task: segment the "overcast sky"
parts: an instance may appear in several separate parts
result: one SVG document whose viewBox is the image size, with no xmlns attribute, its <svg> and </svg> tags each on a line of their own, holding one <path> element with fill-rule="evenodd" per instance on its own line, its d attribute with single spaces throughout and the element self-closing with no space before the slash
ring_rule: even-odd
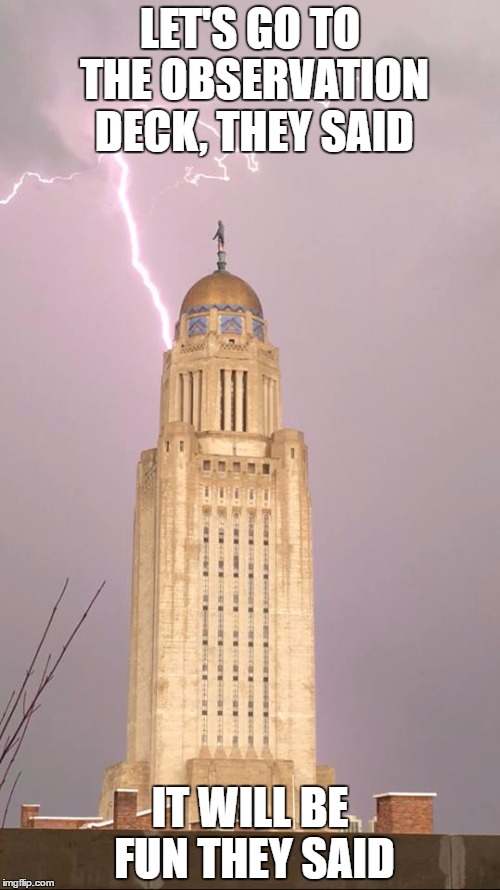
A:
<svg viewBox="0 0 500 890">
<path fill-rule="evenodd" d="M 351 785 L 351 812 L 368 819 L 372 814 L 372 794 L 393 790 L 437 792 L 436 829 L 448 833 L 500 833 L 500 639 L 499 550 L 500 515 L 499 202 L 499 67 L 500 9 L 497 0 L 472 4 L 459 0 L 357 0 L 364 20 L 360 55 L 431 56 L 431 100 L 415 108 L 417 141 L 411 155 L 322 155 L 313 137 L 306 155 L 261 156 L 259 173 L 250 173 L 242 156 L 228 159 L 229 182 L 202 179 L 197 186 L 181 185 L 187 163 L 205 176 L 219 173 L 212 156 L 202 161 L 167 155 L 130 158 L 132 200 L 146 264 L 173 319 L 190 284 L 214 268 L 213 232 L 220 217 L 226 224 L 229 269 L 250 281 L 262 300 L 272 340 L 281 350 L 285 425 L 304 430 L 309 447 L 314 530 L 317 649 L 318 760 L 335 765 L 339 782 Z M 158 315 L 131 264 L 127 232 L 117 199 L 117 167 L 110 161 L 94 167 L 91 106 L 84 102 L 77 57 L 138 54 L 138 5 L 136 1 L 3 0 L 0 10 L 0 197 L 5 196 L 26 167 L 47 176 L 83 173 L 70 183 L 26 183 L 12 203 L 1 207 L 0 398 L 0 694 L 4 700 L 20 677 L 60 585 L 70 575 L 70 593 L 54 635 L 54 653 L 99 583 L 106 578 L 106 590 L 44 699 L 20 756 L 21 776 L 10 820 L 17 824 L 20 802 L 40 802 L 44 814 L 95 816 L 104 768 L 124 757 L 132 531 L 136 461 L 141 450 L 156 445 L 163 345 Z"/>
</svg>

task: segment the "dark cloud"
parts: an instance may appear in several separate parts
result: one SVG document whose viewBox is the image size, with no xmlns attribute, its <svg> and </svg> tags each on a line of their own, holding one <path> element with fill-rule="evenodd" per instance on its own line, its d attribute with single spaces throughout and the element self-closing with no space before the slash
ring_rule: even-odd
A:
<svg viewBox="0 0 500 890">
<path fill-rule="evenodd" d="M 52 84 L 45 55 L 41 52 L 38 57 L 30 57 L 27 52 L 23 34 L 26 24 L 19 21 L 18 16 L 10 14 L 4 6 L 0 11 L 0 113 L 2 124 L 0 131 L 0 165 L 6 170 L 17 172 L 28 167 L 40 168 L 51 172 L 63 165 L 71 165 L 75 160 L 57 129 L 44 112 L 43 107 L 50 101 Z"/>
<path fill-rule="evenodd" d="M 67 174 L 81 163 L 81 153 L 73 150 L 68 133 L 77 118 L 85 119 L 91 112 L 82 100 L 83 90 L 82 75 L 78 67 L 78 58 L 82 55 L 112 54 L 115 41 L 120 40 L 120 22 L 119 5 L 87 0 L 68 4 L 59 0 L 49 0 L 37 6 L 27 0 L 8 0 L 0 9 L 0 112 L 2 123 L 0 130 L 0 167 L 16 173 L 28 167 L 50 174 L 58 173 Z M 60 111 L 54 107 L 62 93 L 65 101 Z"/>
</svg>

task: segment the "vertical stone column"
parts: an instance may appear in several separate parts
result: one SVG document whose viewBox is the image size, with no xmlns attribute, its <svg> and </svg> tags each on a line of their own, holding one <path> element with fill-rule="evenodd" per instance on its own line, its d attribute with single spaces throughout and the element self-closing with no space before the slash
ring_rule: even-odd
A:
<svg viewBox="0 0 500 890">
<path fill-rule="evenodd" d="M 209 361 L 204 366 L 203 372 L 202 403 L 201 429 L 221 430 L 221 406 L 222 390 L 221 371 L 218 362 L 214 361 Z M 212 343 L 210 349 L 214 348 Z"/>
<path fill-rule="evenodd" d="M 132 762 L 147 760 L 149 756 L 151 735 L 151 710 L 150 706 L 151 688 L 153 682 L 151 656 L 153 641 L 155 574 L 155 553 L 157 494 L 157 450 L 153 449 L 142 454 L 138 469 L 134 531 L 132 600 L 129 667 L 127 742 L 127 759 Z"/>
<path fill-rule="evenodd" d="M 187 423 L 192 423 L 192 376 L 190 372 L 186 372 L 182 374 L 183 386 L 183 421 Z"/>
<path fill-rule="evenodd" d="M 184 782 L 186 760 L 195 755 L 199 748 L 198 703 L 200 676 L 200 539 L 198 503 L 198 480 L 196 472 L 196 434 L 189 424 L 173 424 L 166 430 L 170 443 L 169 453 L 161 451 L 158 466 L 158 499 L 155 562 L 156 583 L 153 625 L 153 642 L 148 652 L 152 665 L 153 681 L 149 706 L 152 717 L 151 746 L 151 784 L 180 784 Z"/>
<path fill-rule="evenodd" d="M 168 414 L 168 421 L 171 422 L 181 420 L 182 416 L 182 375 L 177 372 L 175 374 L 174 391 L 175 395 Z"/>
<path fill-rule="evenodd" d="M 276 382 L 273 378 L 270 381 L 270 424 L 269 435 L 272 435 L 276 429 Z"/>
<path fill-rule="evenodd" d="M 305 543 L 311 540 L 310 504 L 302 434 L 292 430 L 282 430 L 274 433 L 270 455 L 280 461 L 277 468 L 275 529 L 276 537 L 276 571 L 273 582 L 270 610 L 270 647 L 272 652 L 270 681 L 271 713 L 275 728 L 276 758 L 294 761 L 297 794 L 300 786 L 314 783 L 316 777 L 313 579 L 310 547 Z"/>
<path fill-rule="evenodd" d="M 281 382 L 279 376 L 276 382 L 276 430 L 280 430 L 282 427 L 282 410 L 281 387 Z"/>
<path fill-rule="evenodd" d="M 196 431 L 200 430 L 200 410 L 201 406 L 200 402 L 201 390 L 201 371 L 193 371 L 193 402 L 192 421 Z"/>
<path fill-rule="evenodd" d="M 264 435 L 269 435 L 269 411 L 268 388 L 268 379 L 265 375 L 262 380 L 263 390 L 263 404 L 264 426 Z"/>
</svg>

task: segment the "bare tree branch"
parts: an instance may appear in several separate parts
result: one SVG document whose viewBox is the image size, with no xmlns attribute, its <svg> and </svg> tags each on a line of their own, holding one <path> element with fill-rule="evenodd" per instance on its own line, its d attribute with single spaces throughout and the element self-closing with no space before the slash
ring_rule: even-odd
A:
<svg viewBox="0 0 500 890">
<path fill-rule="evenodd" d="M 51 667 L 52 653 L 48 654 L 43 669 L 39 673 L 38 682 L 34 690 L 30 689 L 30 681 L 34 674 L 37 663 L 58 609 L 68 587 L 69 580 L 67 579 L 55 603 L 30 663 L 26 671 L 24 679 L 18 691 L 14 690 L 9 699 L 0 719 L 0 744 L 0 769 L 0 793 L 15 762 L 33 716 L 40 707 L 42 694 L 54 676 L 65 655 L 103 589 L 106 583 L 103 582 L 93 597 L 63 646 L 56 660 Z M 11 789 L 3 816 L 2 827 L 4 826 L 11 800 L 20 775 L 19 773 Z"/>
<path fill-rule="evenodd" d="M 6 804 L 3 815 L 2 822 L 0 828 L 2 829 L 4 828 L 12 798 L 16 787 L 21 775 L 21 772 L 19 772 L 16 777 L 13 784 L 8 798 Z"/>
<path fill-rule="evenodd" d="M 0 718 L 0 729 L 1 729 L 3 722 L 6 717 L 7 712 L 12 701 L 13 700 L 16 693 L 15 690 L 13 690 L 10 697 Z"/>
<path fill-rule="evenodd" d="M 52 656 L 49 652 L 42 674 L 42 679 L 46 679 L 45 678 L 47 674 L 49 664 Z"/>
<path fill-rule="evenodd" d="M 11 747 L 14 749 L 11 757 L 7 765 L 4 770 L 3 774 L 0 780 L 0 793 L 7 780 L 10 771 L 14 763 L 23 740 L 27 730 L 29 724 L 29 720 L 28 720 L 21 736 L 17 740 L 13 740 Z"/>
<path fill-rule="evenodd" d="M 51 626 L 54 620 L 57 609 L 66 592 L 69 582 L 69 578 L 67 578 L 62 590 L 53 608 L 38 645 L 36 649 L 31 662 L 26 672 L 25 678 L 15 699 L 11 709 L 6 718 L 6 724 L 0 732 L 0 742 L 13 716 L 30 678 L 41 650 L 49 632 Z"/>
</svg>

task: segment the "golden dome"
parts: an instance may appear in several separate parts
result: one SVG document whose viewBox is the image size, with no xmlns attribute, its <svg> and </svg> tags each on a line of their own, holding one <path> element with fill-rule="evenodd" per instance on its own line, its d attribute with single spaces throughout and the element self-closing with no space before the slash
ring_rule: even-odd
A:
<svg viewBox="0 0 500 890">
<path fill-rule="evenodd" d="M 236 307 L 251 311 L 254 315 L 262 316 L 262 309 L 260 301 L 255 292 L 243 279 L 225 271 L 217 271 L 201 279 L 190 288 L 183 301 L 180 312 L 182 314 L 206 307 Z"/>
</svg>

